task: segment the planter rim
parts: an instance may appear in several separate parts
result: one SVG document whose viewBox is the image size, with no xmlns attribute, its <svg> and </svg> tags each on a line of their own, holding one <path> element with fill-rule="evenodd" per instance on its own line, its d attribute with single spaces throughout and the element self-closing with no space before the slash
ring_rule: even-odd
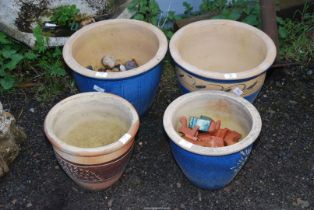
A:
<svg viewBox="0 0 314 210">
<path fill-rule="evenodd" d="M 169 105 L 164 113 L 163 120 L 163 125 L 165 130 L 167 134 L 173 142 L 183 149 L 191 152 L 196 154 L 208 156 L 221 156 L 235 153 L 240 151 L 244 149 L 253 144 L 259 135 L 261 130 L 262 125 L 262 121 L 259 113 L 255 107 L 248 101 L 234 94 L 221 91 L 206 90 L 202 91 L 197 91 L 186 94 L 177 98 Z M 233 101 L 241 106 L 248 112 L 252 119 L 252 127 L 247 136 L 237 143 L 229 146 L 219 147 L 205 147 L 193 144 L 187 141 L 181 137 L 172 125 L 172 117 L 175 112 L 183 103 L 192 101 L 202 97 L 202 98 L 206 97 L 209 98 L 213 96 L 216 96 L 226 98 Z"/>
<path fill-rule="evenodd" d="M 61 151 L 71 155 L 78 156 L 99 156 L 112 153 L 118 150 L 133 140 L 139 128 L 139 118 L 138 114 L 132 104 L 131 104 L 126 100 L 121 97 L 109 93 L 93 92 L 89 92 L 87 93 L 80 93 L 69 97 L 62 100 L 55 105 L 51 109 L 48 113 L 45 119 L 44 126 L 44 131 L 48 139 L 53 146 L 57 148 Z M 128 108 L 131 112 L 132 121 L 128 131 L 119 139 L 114 142 L 110 144 L 98 147 L 92 148 L 83 148 L 70 145 L 66 143 L 56 136 L 57 135 L 53 132 L 52 125 L 56 115 L 62 108 L 64 104 L 68 104 L 69 103 L 73 104 L 78 103 L 82 100 L 86 100 L 89 99 L 113 99 L 117 100 L 122 104 Z"/>
<path fill-rule="evenodd" d="M 187 25 L 178 30 L 173 36 L 170 41 L 169 48 L 170 46 L 170 53 L 172 57 L 175 61 L 177 63 L 186 70 L 195 74 L 208 78 L 223 80 L 235 80 L 251 78 L 261 74 L 267 70 L 273 63 L 276 57 L 277 50 L 275 45 L 272 39 L 266 34 L 262 31 L 248 24 L 237 21 L 220 19 L 221 20 L 204 20 L 195 22 Z M 177 41 L 182 37 L 187 30 L 192 28 L 199 27 L 206 27 L 214 25 L 220 25 L 235 26 L 241 29 L 247 30 L 253 33 L 263 40 L 266 46 L 266 50 L 267 50 L 265 58 L 259 65 L 251 69 L 244 71 L 236 73 L 231 72 L 229 73 L 224 73 L 216 71 L 210 71 L 199 68 L 185 61 L 182 57 L 179 51 L 176 46 Z"/>
<path fill-rule="evenodd" d="M 105 20 L 90 24 L 82 28 L 73 34 L 66 42 L 63 48 L 63 57 L 67 65 L 74 71 L 82 75 L 90 78 L 101 79 L 119 79 L 131 77 L 138 75 L 150 70 L 162 61 L 165 56 L 168 49 L 168 41 L 166 37 L 162 31 L 158 28 L 152 24 L 137 20 L 123 19 L 113 19 L 111 20 Z M 144 64 L 136 68 L 129 71 L 121 72 L 100 72 L 92 71 L 86 68 L 81 65 L 74 59 L 72 49 L 73 43 L 83 34 L 87 33 L 92 30 L 98 27 L 104 27 L 108 25 L 118 24 L 122 24 L 125 23 L 130 24 L 142 27 L 152 32 L 157 38 L 159 42 L 159 47 L 154 57 Z"/>
</svg>

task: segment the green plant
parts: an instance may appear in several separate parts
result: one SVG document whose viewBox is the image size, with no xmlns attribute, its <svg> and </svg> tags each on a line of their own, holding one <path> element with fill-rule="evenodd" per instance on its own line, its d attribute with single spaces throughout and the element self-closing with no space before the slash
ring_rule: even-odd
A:
<svg viewBox="0 0 314 210">
<path fill-rule="evenodd" d="M 77 5 L 63 5 L 65 6 L 61 6 L 54 9 L 52 14 L 51 21 L 52 21 L 59 25 L 64 26 L 71 26 L 71 24 L 75 23 L 76 19 L 79 14 L 80 10 L 75 6 Z"/>
<path fill-rule="evenodd" d="M 61 49 L 57 47 L 49 49 L 47 45 L 48 38 L 43 32 L 38 25 L 34 30 L 34 35 L 36 39 L 36 43 L 35 52 L 39 55 L 39 59 L 37 61 L 34 65 L 42 70 L 41 74 L 42 80 L 41 84 L 37 90 L 37 99 L 43 102 L 48 100 L 57 94 L 61 93 L 61 90 L 65 88 L 66 81 L 60 82 L 66 75 L 65 65 L 62 57 L 62 53 Z"/>
<path fill-rule="evenodd" d="M 41 56 L 39 61 L 38 66 L 44 70 L 45 77 L 62 77 L 66 75 L 66 73 L 64 63 L 62 59 L 62 52 L 60 48 L 55 48 L 53 49 L 48 51 L 44 54 Z"/>
<path fill-rule="evenodd" d="M 159 26 L 163 31 L 169 40 L 173 36 L 174 32 L 174 25 L 175 21 L 181 19 L 181 16 L 176 15 L 174 11 L 169 11 L 163 21 L 164 21 L 164 24 L 160 26 Z"/>
<path fill-rule="evenodd" d="M 244 8 L 242 13 L 243 17 L 242 22 L 244 22 L 251 25 L 258 27 L 261 27 L 261 22 L 260 15 L 261 17 L 260 8 L 260 3 L 259 5 L 258 1 L 252 1 L 251 4 L 247 4 Z"/>
<path fill-rule="evenodd" d="M 72 93 L 76 93 L 77 91 L 74 84 L 74 82 L 68 75 L 64 77 L 57 77 L 59 78 L 53 77 L 45 78 L 45 82 L 40 84 L 36 90 L 35 95 L 36 100 L 42 103 L 49 101 L 50 101 L 55 98 L 55 96 L 62 94 L 62 92 L 66 89 L 70 91 Z"/>
<path fill-rule="evenodd" d="M 39 60 L 37 65 L 45 71 L 45 76 L 64 76 L 66 72 L 64 68 L 64 63 L 62 59 L 62 53 L 61 49 L 57 47 L 52 49 L 48 49 L 48 37 L 44 35 L 44 34 L 40 27 L 36 26 L 33 33 L 36 39 L 36 44 L 35 49 L 40 56 Z"/>
<path fill-rule="evenodd" d="M 0 89 L 8 90 L 12 89 L 19 78 L 16 75 L 16 69 L 20 67 L 23 62 L 31 61 L 35 59 L 37 56 L 29 50 L 26 50 L 26 49 L 19 46 L 18 43 L 14 42 L 12 39 L 8 38 L 5 34 L 0 32 Z"/>
<path fill-rule="evenodd" d="M 307 12 L 303 12 L 302 16 L 300 21 L 289 19 L 284 19 L 278 18 L 277 20 L 279 27 L 279 44 L 280 48 L 279 53 L 281 60 L 297 62 L 306 65 L 311 62 L 314 57 L 314 42 L 310 37 L 314 30 L 314 14 Z"/>
<path fill-rule="evenodd" d="M 11 89 L 14 85 L 16 81 L 15 77 L 11 73 L 17 66 L 22 60 L 24 58 L 22 54 L 18 53 L 16 50 L 11 47 L 10 43 L 6 37 L 3 33 L 0 33 L 0 42 L 1 46 L 0 57 L 0 84 L 3 89 L 7 90 Z"/>
<path fill-rule="evenodd" d="M 43 53 L 47 50 L 48 42 L 48 37 L 43 35 L 43 33 L 42 29 L 38 24 L 33 30 L 33 34 L 36 40 L 35 50 L 39 51 L 37 52 L 39 53 Z"/>
<path fill-rule="evenodd" d="M 230 4 L 226 5 L 226 1 L 222 0 L 216 0 L 212 1 L 208 0 L 203 0 L 203 2 L 201 5 L 201 11 L 206 12 L 211 12 L 214 14 L 219 14 L 215 16 L 212 18 L 219 19 L 227 19 L 241 21 L 257 27 L 259 27 L 261 22 L 260 19 L 260 10 L 258 1 L 252 1 L 249 3 L 245 0 L 233 0 Z"/>
<path fill-rule="evenodd" d="M 226 4 L 226 0 L 203 0 L 200 6 L 200 9 L 201 13 L 210 13 L 215 14 L 219 13 L 225 8 Z"/>
<path fill-rule="evenodd" d="M 164 18 L 161 14 L 161 11 L 158 4 L 155 0 L 132 0 L 128 8 L 131 11 L 135 12 L 133 19 L 135 19 L 145 21 L 153 24 L 161 29 L 169 39 L 171 38 L 174 32 L 173 24 L 175 20 L 182 18 L 177 15 L 176 15 L 174 11 L 168 11 Z"/>
<path fill-rule="evenodd" d="M 224 8 L 219 15 L 218 15 L 213 18 L 218 19 L 226 19 L 235 20 L 239 20 L 241 16 L 241 10 L 237 8 Z"/>
<path fill-rule="evenodd" d="M 191 16 L 193 13 L 193 9 L 192 5 L 185 1 L 183 3 L 184 9 L 185 7 L 184 15 L 187 16 Z"/>
<path fill-rule="evenodd" d="M 157 26 L 158 24 L 158 16 L 160 13 L 160 9 L 158 3 L 154 0 L 132 0 L 128 8 L 130 10 L 135 12 L 135 16 L 134 14 L 133 18 L 134 19 L 145 21 Z"/>
<path fill-rule="evenodd" d="M 19 86 L 25 84 L 31 84 L 35 86 L 36 98 L 43 102 L 51 99 L 58 94 L 60 94 L 65 88 L 73 90 L 73 82 L 66 73 L 65 63 L 63 61 L 61 48 L 48 48 L 48 38 L 49 34 L 45 34 L 39 26 L 36 26 L 33 31 L 34 36 L 36 40 L 36 44 L 33 50 L 32 50 L 8 37 L 4 34 L 0 32 L 0 91 L 13 89 L 15 85 Z"/>
</svg>

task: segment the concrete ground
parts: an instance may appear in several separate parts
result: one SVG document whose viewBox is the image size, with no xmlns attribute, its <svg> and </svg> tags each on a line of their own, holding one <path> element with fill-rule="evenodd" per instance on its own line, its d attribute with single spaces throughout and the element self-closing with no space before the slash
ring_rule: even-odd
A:
<svg viewBox="0 0 314 210">
<path fill-rule="evenodd" d="M 78 187 L 62 170 L 55 159 L 52 148 L 43 133 L 43 121 L 45 116 L 54 103 L 67 96 L 67 93 L 53 102 L 42 105 L 35 101 L 31 92 L 22 90 L 0 96 L 3 106 L 16 116 L 20 125 L 25 128 L 28 135 L 28 139 L 20 155 L 13 164 L 9 174 L 0 179 L 0 209 L 109 209 L 218 209 L 314 209 L 314 128 L 314 69 L 294 69 L 276 70 L 267 78 L 263 90 L 254 104 L 260 112 L 263 122 L 263 129 L 246 164 L 232 183 L 223 189 L 215 191 L 207 191 L 199 189 L 191 184 L 185 177 L 176 164 L 171 154 L 167 137 L 163 129 L 162 122 L 163 113 L 168 104 L 180 95 L 172 67 L 168 64 L 165 70 L 158 94 L 151 109 L 141 120 L 141 127 L 137 137 L 134 152 L 122 178 L 113 186 L 105 191 L 95 192 L 88 192 Z M 33 108 L 34 113 L 29 110 Z"/>
</svg>

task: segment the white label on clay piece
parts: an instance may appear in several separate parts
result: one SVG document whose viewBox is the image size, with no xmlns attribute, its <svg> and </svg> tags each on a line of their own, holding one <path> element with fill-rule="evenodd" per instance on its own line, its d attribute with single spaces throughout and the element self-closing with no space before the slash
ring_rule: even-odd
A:
<svg viewBox="0 0 314 210">
<path fill-rule="evenodd" d="M 225 79 L 236 79 L 237 78 L 237 74 L 235 73 L 226 73 L 228 74 L 224 74 Z"/>
<path fill-rule="evenodd" d="M 193 144 L 185 140 L 181 140 L 179 143 L 179 145 L 185 148 L 190 148 L 194 145 Z"/>
<path fill-rule="evenodd" d="M 105 92 L 105 89 L 102 88 L 96 85 L 94 85 L 93 88 L 95 91 L 100 92 Z"/>
<path fill-rule="evenodd" d="M 237 95 L 240 96 L 244 93 L 243 92 L 240 88 L 236 87 L 237 88 L 232 89 L 232 92 Z"/>
<path fill-rule="evenodd" d="M 131 137 L 131 135 L 127 133 L 123 135 L 119 140 L 122 144 L 126 144 L 126 143 Z"/>
<path fill-rule="evenodd" d="M 94 75 L 101 77 L 107 77 L 108 73 L 106 72 L 96 72 L 96 74 Z"/>
</svg>

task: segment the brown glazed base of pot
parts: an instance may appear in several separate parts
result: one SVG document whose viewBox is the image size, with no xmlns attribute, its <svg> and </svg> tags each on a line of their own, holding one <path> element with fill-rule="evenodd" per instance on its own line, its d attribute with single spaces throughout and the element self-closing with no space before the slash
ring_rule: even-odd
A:
<svg viewBox="0 0 314 210">
<path fill-rule="evenodd" d="M 61 166 L 68 176 L 76 183 L 82 187 L 88 190 L 101 190 L 105 189 L 109 187 L 119 180 L 130 158 L 133 149 L 134 143 L 127 152 L 122 156 L 114 160 L 102 164 L 90 165 L 83 165 L 71 162 L 64 159 L 59 155 L 55 153 L 58 161 Z"/>
<path fill-rule="evenodd" d="M 80 182 L 75 179 L 71 177 L 73 181 L 81 187 L 85 189 L 95 191 L 104 190 L 108 188 L 118 181 L 122 175 L 124 170 L 124 168 L 119 174 L 115 175 L 115 176 L 108 179 L 103 182 L 99 183 L 88 183 Z"/>
</svg>

